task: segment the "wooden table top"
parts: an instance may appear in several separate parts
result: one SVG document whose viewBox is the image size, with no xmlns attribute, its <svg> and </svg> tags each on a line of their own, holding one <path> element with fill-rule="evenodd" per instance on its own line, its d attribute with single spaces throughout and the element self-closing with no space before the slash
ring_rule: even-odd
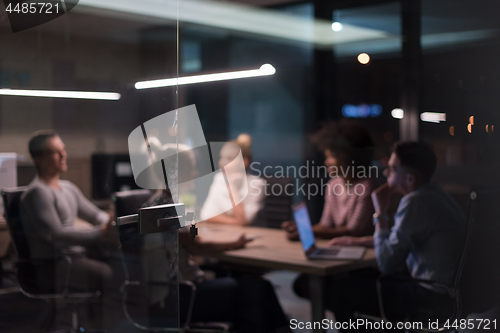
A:
<svg viewBox="0 0 500 333">
<path fill-rule="evenodd" d="M 292 242 L 287 239 L 283 230 L 245 226 L 233 226 L 217 224 L 201 223 L 197 225 L 199 228 L 199 237 L 205 240 L 222 241 L 234 239 L 243 232 L 249 237 L 256 236 L 259 237 L 247 244 L 245 248 L 236 250 L 227 251 L 214 257 L 222 261 L 233 263 L 273 269 L 289 270 L 303 273 L 323 276 L 342 273 L 361 268 L 376 266 L 375 254 L 373 249 L 368 248 L 362 260 L 308 260 L 306 257 L 299 241 Z M 328 240 L 317 240 L 317 246 L 325 246 Z"/>
</svg>

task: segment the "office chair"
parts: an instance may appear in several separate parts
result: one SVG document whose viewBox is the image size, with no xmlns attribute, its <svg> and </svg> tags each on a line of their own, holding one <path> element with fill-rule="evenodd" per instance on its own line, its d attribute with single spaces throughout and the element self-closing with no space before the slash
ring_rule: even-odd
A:
<svg viewBox="0 0 500 333">
<path fill-rule="evenodd" d="M 172 233 L 159 233 L 140 236 L 138 222 L 117 223 L 118 230 L 126 279 L 121 286 L 122 296 L 122 305 L 125 316 L 135 327 L 145 331 L 156 332 L 201 332 L 205 333 L 216 332 L 230 332 L 231 323 L 215 322 L 191 323 L 191 319 L 196 295 L 196 286 L 189 281 L 181 281 L 177 284 L 177 273 L 171 268 L 175 266 L 176 254 L 168 254 L 167 247 L 172 246 L 173 239 L 177 239 L 177 235 Z M 163 304 L 163 311 L 159 311 L 159 303 Z M 178 328 L 177 316 L 182 326 Z M 154 298 L 158 294 L 163 296 Z M 177 304 L 181 306 L 176 310 Z M 172 252 L 176 252 L 174 248 Z"/>
<path fill-rule="evenodd" d="M 264 199 L 264 205 L 262 210 L 257 215 L 254 225 L 272 228 L 281 228 L 281 224 L 285 221 L 291 220 L 291 207 L 293 199 L 294 188 L 293 187 L 292 178 L 276 178 L 273 177 L 269 178 L 265 178 L 266 184 L 266 195 Z"/>
<path fill-rule="evenodd" d="M 500 189 L 492 189 L 473 192 L 474 199 L 471 206 L 470 220 L 472 224 L 470 248 L 461 283 L 461 292 L 463 303 L 461 317 L 464 318 L 469 315 L 481 313 L 487 313 L 499 308 L 500 304 L 500 282 L 498 278 L 500 275 L 500 240 Z"/>
<path fill-rule="evenodd" d="M 384 306 L 382 287 L 383 280 L 403 281 L 441 289 L 445 291 L 450 297 L 453 305 L 448 319 L 440 324 L 452 324 L 454 321 L 463 317 L 464 307 L 469 301 L 464 302 L 463 297 L 464 285 L 472 286 L 471 281 L 467 282 L 465 276 L 469 278 L 476 276 L 478 271 L 474 272 L 475 266 L 474 262 L 478 257 L 475 255 L 471 256 L 471 252 L 476 251 L 485 239 L 482 237 L 478 240 L 476 233 L 478 229 L 478 218 L 485 219 L 486 210 L 483 210 L 495 202 L 491 199 L 500 200 L 500 191 L 477 192 L 473 191 L 470 193 L 469 214 L 466 226 L 466 238 L 459 265 L 455 274 L 454 281 L 452 286 L 448 286 L 435 282 L 426 280 L 414 279 L 410 277 L 394 275 L 388 276 L 380 276 L 377 280 L 377 294 L 381 317 L 357 313 L 357 317 L 377 321 L 392 322 L 386 313 Z M 455 327 L 446 327 L 443 325 L 435 329 L 424 327 L 417 329 L 407 329 L 407 331 L 420 332 L 447 332 L 456 331 Z M 424 313 L 432 313 L 433 309 L 416 309 L 414 313 L 409 314 L 411 318 L 420 315 Z M 500 223 L 500 216 L 497 212 L 500 208 L 499 201 L 496 201 L 496 205 L 489 208 L 495 210 L 496 221 Z M 481 217 L 479 217 L 478 211 L 482 212 Z M 500 228 L 497 224 L 496 229 Z"/>
<path fill-rule="evenodd" d="M 53 308 L 58 304 L 73 304 L 72 317 L 72 328 L 56 332 L 72 332 L 70 333 L 82 332 L 83 328 L 80 325 L 78 310 L 78 304 L 96 301 L 100 296 L 100 291 L 84 293 L 70 293 L 68 289 L 71 271 L 71 259 L 68 257 L 64 257 L 68 266 L 65 281 L 64 288 L 62 293 L 56 293 L 54 289 L 47 286 L 39 285 L 36 276 L 36 266 L 40 265 L 44 265 L 55 268 L 55 260 L 32 260 L 31 257 L 26 236 L 20 218 L 20 202 L 21 196 L 27 187 L 17 187 L 19 188 L 5 189 L 1 192 L 5 208 L 5 218 L 7 222 L 13 244 L 17 255 L 16 268 L 16 275 L 21 293 L 30 298 L 37 299 L 41 299 L 50 303 Z"/>
<path fill-rule="evenodd" d="M 115 192 L 112 198 L 115 206 L 115 216 L 117 217 L 135 214 L 137 214 L 138 210 L 145 204 L 152 195 L 152 191 L 145 189 L 138 189 L 136 190 L 132 190 L 119 192 Z"/>
<path fill-rule="evenodd" d="M 196 295 L 196 286 L 189 281 L 179 281 L 179 294 L 188 295 L 189 303 L 182 302 L 180 312 L 183 316 L 179 319 L 183 327 L 177 328 L 177 321 L 171 322 L 164 320 L 156 320 L 148 317 L 152 313 L 144 313 L 145 309 L 149 309 L 148 302 L 144 297 L 148 292 L 148 288 L 164 288 L 176 294 L 177 282 L 161 281 L 146 281 L 142 275 L 144 271 L 143 262 L 141 255 L 141 247 L 144 243 L 144 236 L 139 235 L 137 222 L 124 225 L 117 225 L 120 241 L 126 279 L 121 287 L 122 295 L 122 305 L 125 316 L 137 328 L 148 331 L 159 331 L 202 332 L 206 333 L 215 332 L 229 332 L 232 324 L 224 322 L 203 322 L 191 323 L 192 312 Z M 121 192 L 117 192 L 112 196 L 115 204 L 115 213 L 117 217 L 135 214 L 148 200 L 152 194 L 150 190 L 132 190 Z M 163 264 L 167 264 L 169 260 L 165 257 Z M 134 311 L 139 313 L 134 320 Z M 166 324 L 171 327 L 159 327 Z"/>
</svg>

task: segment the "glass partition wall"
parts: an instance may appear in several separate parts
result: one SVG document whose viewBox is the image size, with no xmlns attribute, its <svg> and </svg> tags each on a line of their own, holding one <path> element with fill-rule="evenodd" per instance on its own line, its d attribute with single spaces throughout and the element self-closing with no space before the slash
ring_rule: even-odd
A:
<svg viewBox="0 0 500 333">
<path fill-rule="evenodd" d="M 233 3 L 214 1 L 186 1 L 179 4 L 179 28 L 180 55 L 179 77 L 197 77 L 209 74 L 220 74 L 259 69 L 270 64 L 274 70 L 273 74 L 179 85 L 179 106 L 196 104 L 207 141 L 235 140 L 242 132 L 251 135 L 251 161 L 248 172 L 268 180 L 266 195 L 273 195 L 271 185 L 274 178 L 290 178 L 294 188 L 292 192 L 295 201 L 308 200 L 313 221 L 319 221 L 323 205 L 320 187 L 328 181 L 327 176 L 313 173 L 313 169 L 322 166 L 324 157 L 310 141 L 308 135 L 317 130 L 325 120 L 355 119 L 366 124 L 372 131 L 378 147 L 377 160 L 388 154 L 389 146 L 399 138 L 399 120 L 391 116 L 391 110 L 401 108 L 401 95 L 400 78 L 402 65 L 401 22 L 401 5 L 397 2 L 383 2 L 353 7 L 348 1 L 328 4 L 322 2 L 240 1 Z M 201 207 L 208 192 L 208 187 L 198 199 Z M 301 167 L 308 170 L 304 177 L 296 174 Z M 300 190 L 303 185 L 313 190 L 309 191 Z"/>
<path fill-rule="evenodd" d="M 498 38 L 497 1 L 446 0 L 370 1 L 359 0 L 317 1 L 259 0 L 216 1 L 209 0 L 65 1 L 65 14 L 24 30 L 22 25 L 13 30 L 7 8 L 0 4 L 0 153 L 17 153 L 16 185 L 27 186 L 37 172 L 28 151 L 28 141 L 34 130 L 55 129 L 66 146 L 68 170 L 61 176 L 75 184 L 83 195 L 105 210 L 118 216 L 131 214 L 141 206 L 169 202 L 183 202 L 199 223 L 214 176 L 225 162 L 222 151 L 229 140 L 248 146 L 246 172 L 265 179 L 264 196 L 273 198 L 286 192 L 296 202 L 306 200 L 313 224 L 321 219 L 325 184 L 329 179 L 323 168 L 325 156 L 311 143 L 310 135 L 328 121 L 355 120 L 367 126 L 376 147 L 372 163 L 379 171 L 371 176 L 381 183 L 385 181 L 382 170 L 387 164 L 392 145 L 399 140 L 420 140 L 430 144 L 439 158 L 435 179 L 460 202 L 471 189 L 497 183 L 498 150 L 496 101 Z M 109 245 L 99 252 L 116 273 L 107 288 L 111 297 L 105 299 L 109 304 L 96 303 L 96 311 L 81 305 L 82 323 L 122 332 L 135 327 L 180 325 L 185 317 L 178 307 L 178 249 L 177 232 L 141 235 L 134 224 L 123 224 L 116 230 L 122 246 Z M 172 168 L 159 169 L 160 184 L 170 178 L 168 195 L 155 187 L 153 200 L 135 201 L 133 211 L 120 210 L 118 202 L 122 192 L 139 189 L 129 155 L 129 135 L 136 129 L 148 141 L 143 152 L 161 154 L 174 149 Z M 195 118 L 170 113 L 167 122 L 157 128 L 147 122 L 180 108 L 195 110 Z M 71 307 L 58 306 L 55 328 L 70 325 Z M 10 331 L 29 329 L 40 324 L 16 320 L 14 315 L 7 325 Z M 258 215 L 255 224 L 269 225 L 265 217 Z M 35 302 L 32 309 L 34 316 L 44 304 Z M 121 289 L 124 280 L 141 282 Z M 6 260 L 6 273 L 15 271 Z M 19 295 L 20 302 L 30 302 L 26 296 Z M 84 92 L 62 97 L 61 93 Z M 293 184 L 285 188 L 273 184 Z"/>
<path fill-rule="evenodd" d="M 129 158 L 128 137 L 134 129 L 151 119 L 178 108 L 178 85 L 153 91 L 135 89 L 136 82 L 161 78 L 178 78 L 178 42 L 177 1 L 162 1 L 151 3 L 150 12 L 143 12 L 138 1 L 135 8 L 125 6 L 123 1 L 66 1 L 50 1 L 43 9 L 38 4 L 7 2 L 0 4 L 0 152 L 17 153 L 17 179 L 14 185 L 27 186 L 36 174 L 35 164 L 28 151 L 28 141 L 35 131 L 52 129 L 57 132 L 65 146 L 67 169 L 60 177 L 73 183 L 84 196 L 112 216 L 116 215 L 112 199 L 115 192 L 137 189 Z M 100 297 L 56 296 L 64 292 L 62 286 L 38 281 L 37 276 L 14 276 L 16 258 L 12 255 L 5 270 L 5 285 L 15 287 L 20 280 L 31 278 L 40 290 L 32 290 L 33 294 L 51 294 L 36 299 L 14 292 L 9 310 L 3 310 L 2 331 L 11 332 L 62 329 L 76 325 L 85 329 L 103 329 L 108 332 L 126 332 L 136 327 L 159 326 L 177 328 L 179 324 L 178 297 L 178 250 L 177 231 L 145 235 L 139 234 L 137 225 L 119 225 L 105 242 L 86 242 L 76 236 L 73 244 L 65 244 L 61 248 L 53 242 L 54 250 L 52 278 L 60 273 L 59 261 L 69 246 L 86 245 L 86 250 L 77 255 L 97 261 Z M 73 261 L 70 280 L 86 274 L 74 268 L 80 260 L 70 254 Z M 76 220 L 74 227 L 83 233 L 94 227 L 82 220 Z M 146 203 L 146 197 L 127 206 L 129 215 Z M 147 134 L 150 139 L 168 131 L 166 127 Z M 102 281 L 101 273 L 110 269 L 114 273 Z M 167 172 L 177 175 L 176 161 Z M 65 214 L 56 217 L 68 227 Z M 80 289 L 67 289 L 69 293 L 85 291 L 82 285 Z M 37 12 L 24 13 L 24 6 Z M 171 191 L 175 196 L 176 185 L 171 183 Z M 116 217 L 126 214 L 117 208 Z M 55 208 L 42 206 L 36 209 L 50 210 Z M 79 323 L 75 322 L 74 313 L 79 314 Z M 2 235 L 8 232 L 4 227 Z M 177 201 L 176 197 L 167 200 Z"/>
<path fill-rule="evenodd" d="M 499 139 L 496 130 L 499 114 L 497 110 L 498 100 L 498 63 L 499 43 L 498 32 L 500 28 L 498 21 L 494 18 L 500 9 L 499 4 L 494 1 L 485 1 L 479 6 L 470 1 L 444 2 L 422 1 L 423 94 L 420 133 L 422 138 L 434 146 L 438 155 L 439 164 L 437 178 L 447 185 L 450 191 L 463 195 L 474 189 L 498 185 Z"/>
</svg>

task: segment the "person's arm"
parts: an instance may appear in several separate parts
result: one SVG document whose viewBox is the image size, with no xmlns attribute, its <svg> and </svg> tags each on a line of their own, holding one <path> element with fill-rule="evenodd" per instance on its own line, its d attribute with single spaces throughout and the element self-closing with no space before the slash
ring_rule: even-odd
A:
<svg viewBox="0 0 500 333">
<path fill-rule="evenodd" d="M 94 225 L 103 225 L 113 220 L 111 216 L 97 207 L 88 200 L 79 189 L 77 186 L 71 183 L 67 183 L 74 195 L 77 201 L 78 209 L 78 216 L 84 220 Z"/>
<path fill-rule="evenodd" d="M 370 236 L 356 237 L 348 236 L 344 236 L 335 238 L 331 240 L 328 244 L 330 246 L 335 246 L 333 245 L 342 246 L 355 246 L 374 247 L 374 236 L 372 235 Z"/>
<path fill-rule="evenodd" d="M 281 228 L 285 231 L 287 238 L 292 241 L 297 241 L 299 240 L 299 236 L 298 231 L 296 225 L 294 221 L 286 221 L 281 224 Z"/>
<path fill-rule="evenodd" d="M 394 219 L 394 227 L 389 230 L 389 219 L 384 213 L 384 204 L 379 205 L 380 202 L 384 202 L 384 200 L 379 200 L 376 204 L 377 195 L 383 197 L 385 193 L 375 193 L 374 205 L 377 212 L 379 221 L 376 225 L 374 237 L 374 247 L 379 270 L 385 274 L 392 274 L 400 270 L 406 266 L 406 260 L 409 254 L 414 248 L 413 238 L 414 238 L 426 232 L 425 221 L 421 220 L 422 213 L 426 208 L 421 206 L 416 202 L 411 200 L 405 199 L 401 201 Z"/>
<path fill-rule="evenodd" d="M 222 173 L 220 170 L 214 177 L 213 181 L 210 187 L 208 195 L 203 204 L 200 214 L 201 220 L 217 223 L 233 224 L 237 221 L 230 215 L 225 213 L 219 214 L 218 213 L 233 209 L 230 199 L 227 195 L 227 187 Z M 243 216 L 242 212 L 237 209 L 239 217 Z"/>
<path fill-rule="evenodd" d="M 179 240 L 180 244 L 186 248 L 190 253 L 195 254 L 201 254 L 205 255 L 208 253 L 214 253 L 241 248 L 243 248 L 252 239 L 247 239 L 243 233 L 237 236 L 234 240 L 222 242 L 204 241 L 199 237 L 195 237 L 193 241 L 189 232 L 180 231 L 179 234 Z"/>
<path fill-rule="evenodd" d="M 236 202 L 241 202 L 235 206 L 230 213 L 225 212 L 225 213 L 218 215 L 208 219 L 207 222 L 227 224 L 242 225 L 246 225 L 248 221 L 245 218 L 244 203 L 239 201 L 239 194 L 237 190 L 232 193 L 233 201 Z"/>
<path fill-rule="evenodd" d="M 247 197 L 243 200 L 244 206 L 244 210 L 245 220 L 247 224 L 252 224 L 254 221 L 258 213 L 262 210 L 264 206 L 265 192 L 266 181 L 259 177 L 251 175 L 247 176 L 248 189 L 248 193 Z"/>
<path fill-rule="evenodd" d="M 245 218 L 245 213 L 243 205 L 243 201 L 241 203 L 235 206 L 232 210 L 232 214 L 225 213 L 215 216 L 206 220 L 209 222 L 225 224 L 244 225 L 248 224 L 246 219 Z"/>
<path fill-rule="evenodd" d="M 352 232 L 347 226 L 327 227 L 320 223 L 313 225 L 313 231 L 315 236 L 319 238 L 330 239 L 336 237 L 346 236 L 352 234 Z"/>
<path fill-rule="evenodd" d="M 248 225 L 253 219 L 261 207 L 261 203 L 263 195 L 263 189 L 258 187 L 258 192 L 254 193 L 252 191 L 251 185 L 258 186 L 254 184 L 247 184 L 250 188 L 248 192 L 247 197 L 241 201 L 239 195 L 239 191 L 234 191 L 231 193 L 234 202 L 241 202 L 232 209 L 230 213 L 227 212 L 213 217 L 208 219 L 208 222 L 225 224 L 244 225 Z M 230 188 L 239 188 L 236 185 Z M 261 181 L 260 183 L 261 187 L 263 187 Z"/>
<path fill-rule="evenodd" d="M 22 200 L 22 210 L 28 220 L 27 228 L 31 229 L 26 231 L 29 237 L 39 237 L 50 243 L 55 247 L 61 247 L 71 245 L 89 245 L 101 239 L 105 226 L 96 226 L 90 229 L 78 230 L 72 227 L 63 227 L 62 222 L 55 207 L 54 198 L 50 192 L 35 188 L 28 193 Z"/>
<path fill-rule="evenodd" d="M 320 223 L 319 223 L 312 226 L 313 231 L 315 236 L 320 238 L 329 239 L 346 235 L 350 232 L 348 228 L 343 226 L 337 227 L 328 227 Z M 299 234 L 296 225 L 294 221 L 286 221 L 281 224 L 282 229 L 286 231 L 287 239 L 294 241 L 299 240 Z"/>
<path fill-rule="evenodd" d="M 401 270 L 401 268 L 406 266 L 406 260 L 412 248 L 411 241 L 402 233 L 395 229 L 390 231 L 387 229 L 380 229 L 375 232 L 374 237 L 374 246 L 378 269 L 385 274 L 392 274 Z"/>
</svg>

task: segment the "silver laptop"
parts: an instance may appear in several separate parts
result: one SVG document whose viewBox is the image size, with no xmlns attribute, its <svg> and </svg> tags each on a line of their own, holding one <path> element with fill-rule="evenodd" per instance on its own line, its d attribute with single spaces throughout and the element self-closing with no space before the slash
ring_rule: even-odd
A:
<svg viewBox="0 0 500 333">
<path fill-rule="evenodd" d="M 324 248 L 316 247 L 315 243 L 315 239 L 311 223 L 306 204 L 302 202 L 293 206 L 292 205 L 293 212 L 303 249 L 308 259 L 323 259 L 346 260 L 357 260 L 362 259 L 366 248 L 357 246 L 336 246 Z"/>
</svg>

